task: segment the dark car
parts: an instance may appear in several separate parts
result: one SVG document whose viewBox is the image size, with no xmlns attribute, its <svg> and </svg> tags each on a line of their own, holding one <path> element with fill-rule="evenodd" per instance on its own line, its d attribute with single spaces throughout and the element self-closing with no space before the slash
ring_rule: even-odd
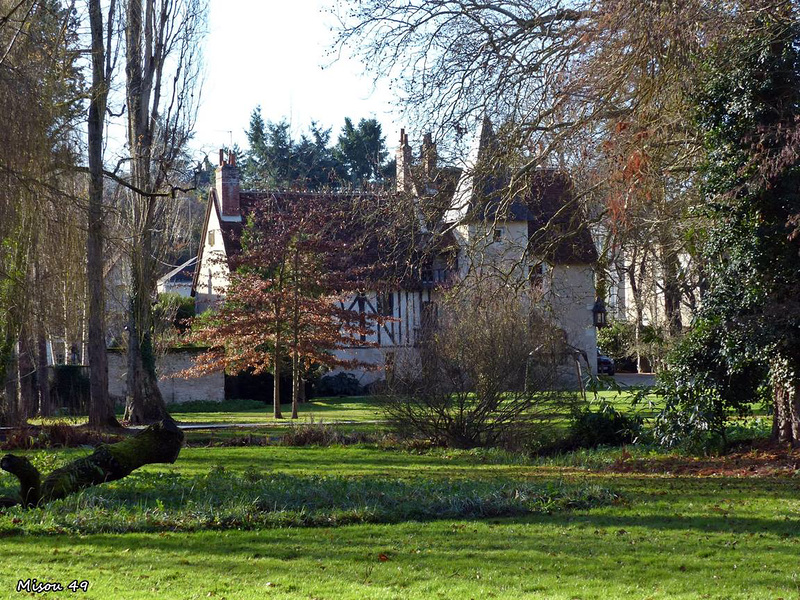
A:
<svg viewBox="0 0 800 600">
<path fill-rule="evenodd" d="M 615 367 L 614 360 L 609 357 L 602 355 L 598 355 L 597 360 L 597 370 L 598 374 L 606 374 L 612 376 L 615 374 Z"/>
</svg>

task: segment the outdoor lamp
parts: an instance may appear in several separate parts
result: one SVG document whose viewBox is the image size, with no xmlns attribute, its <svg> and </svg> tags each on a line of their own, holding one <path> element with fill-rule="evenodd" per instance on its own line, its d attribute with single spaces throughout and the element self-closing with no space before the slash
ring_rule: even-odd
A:
<svg viewBox="0 0 800 600">
<path fill-rule="evenodd" d="M 598 328 L 602 328 L 608 326 L 607 317 L 607 312 L 606 308 L 602 299 L 598 298 L 594 304 L 592 309 L 593 317 L 593 322 L 594 326 Z"/>
</svg>

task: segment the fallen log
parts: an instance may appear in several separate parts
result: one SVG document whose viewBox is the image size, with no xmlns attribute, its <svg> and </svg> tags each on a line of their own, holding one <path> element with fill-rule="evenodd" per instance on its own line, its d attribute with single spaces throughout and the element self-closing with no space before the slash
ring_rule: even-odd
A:
<svg viewBox="0 0 800 600">
<path fill-rule="evenodd" d="M 174 463 L 182 446 L 184 435 L 174 422 L 170 420 L 153 424 L 138 434 L 115 444 L 101 444 L 88 456 L 74 461 L 53 471 L 42 480 L 40 472 L 26 458 L 9 454 L 0 459 L 0 468 L 16 476 L 20 483 L 20 491 L 18 497 L 0 497 L 0 505 L 5 507 L 22 504 L 28 507 L 34 507 L 72 494 L 88 487 L 123 478 L 139 467 L 154 463 Z"/>
</svg>

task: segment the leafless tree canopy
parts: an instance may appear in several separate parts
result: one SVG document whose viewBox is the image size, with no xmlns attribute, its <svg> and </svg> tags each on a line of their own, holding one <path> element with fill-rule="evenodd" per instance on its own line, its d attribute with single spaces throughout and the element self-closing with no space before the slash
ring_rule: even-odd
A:
<svg viewBox="0 0 800 600">
<path fill-rule="evenodd" d="M 670 333 L 681 330 L 681 309 L 695 309 L 702 266 L 693 261 L 695 218 L 690 209 L 700 202 L 695 173 L 703 155 L 702 142 L 693 124 L 692 95 L 702 77 L 706 53 L 748 30 L 753 36 L 772 17 L 796 10 L 798 2 L 782 0 L 739 0 L 723 3 L 710 0 L 643 1 L 639 0 L 507 0 L 484 2 L 477 0 L 339 0 L 335 12 L 340 21 L 337 51 L 357 54 L 375 78 L 390 76 L 408 122 L 429 130 L 442 142 L 453 142 L 472 131 L 486 114 L 499 124 L 498 139 L 501 147 L 489 169 L 514 169 L 504 193 L 508 202 L 519 193 L 526 173 L 547 166 L 569 171 L 575 184 L 575 199 L 593 219 L 593 232 L 600 250 L 598 294 L 603 296 L 615 282 L 623 278 L 634 296 L 629 316 L 640 325 L 645 318 L 648 289 L 662 297 L 660 309 Z"/>
</svg>

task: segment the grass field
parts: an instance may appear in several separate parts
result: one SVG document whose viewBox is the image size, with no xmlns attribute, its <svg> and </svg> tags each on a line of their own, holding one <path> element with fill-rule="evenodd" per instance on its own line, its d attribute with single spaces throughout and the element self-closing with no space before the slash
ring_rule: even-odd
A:
<svg viewBox="0 0 800 600">
<path fill-rule="evenodd" d="M 207 423 L 222 424 L 255 424 L 281 427 L 290 422 L 291 404 L 282 404 L 283 421 L 276 421 L 272 415 L 272 404 L 251 400 L 231 400 L 220 403 L 212 402 L 192 402 L 170 406 L 172 416 L 179 422 L 194 425 Z M 326 421 L 371 423 L 384 420 L 379 401 L 374 396 L 316 398 L 299 405 L 299 421 Z M 629 390 L 603 390 L 595 394 L 587 392 L 587 400 L 594 403 L 605 402 L 621 410 L 630 411 L 632 394 Z M 81 424 L 87 422 L 85 417 L 60 416 L 46 419 L 36 418 L 30 421 L 33 425 L 49 424 L 56 422 L 66 422 L 72 424 Z M 648 396 L 647 401 L 641 404 L 636 410 L 647 417 L 652 416 L 661 405 L 660 399 L 654 396 Z M 122 418 L 121 411 L 116 417 Z"/>
<path fill-rule="evenodd" d="M 184 448 L 175 465 L 149 465 L 121 481 L 99 486 L 40 509 L 24 511 L 17 507 L 0 511 L 0 597 L 40 596 L 32 591 L 16 591 L 19 580 L 61 584 L 65 591 L 46 592 L 49 597 L 123 598 L 330 599 L 528 598 L 545 600 L 658 599 L 800 599 L 800 453 L 784 453 L 780 459 L 758 450 L 707 460 L 642 446 L 586 450 L 541 459 L 497 450 L 411 450 L 385 445 L 294 447 L 273 445 L 293 425 L 272 420 L 270 406 L 248 400 L 218 404 L 200 403 L 184 406 L 172 415 L 182 423 L 255 424 L 247 429 L 189 432 L 191 442 L 210 446 Z M 337 423 L 336 427 L 371 433 L 384 431 L 379 407 L 372 398 L 328 398 L 302 405 L 300 423 Z M 43 472 L 91 451 L 87 448 L 27 452 Z M 630 393 L 604 390 L 590 400 L 630 412 Z M 213 445 L 246 437 L 261 437 L 272 445 L 236 447 Z M 632 409 L 648 419 L 659 409 L 658 397 Z M 11 476 L 1 473 L 0 495 L 11 493 L 16 485 Z M 65 589 L 73 582 L 88 581 L 88 592 Z"/>
<path fill-rule="evenodd" d="M 101 534 L 79 533 L 90 521 L 75 524 L 77 534 L 34 534 L 46 516 L 8 511 L 0 517 L 0 597 L 19 597 L 14 591 L 20 578 L 51 582 L 89 581 L 89 592 L 52 592 L 49 597 L 80 596 L 91 598 L 499 598 L 588 599 L 631 598 L 787 599 L 800 597 L 800 480 L 792 475 L 736 476 L 678 476 L 666 474 L 684 459 L 645 449 L 587 451 L 554 459 L 531 460 L 493 451 L 433 451 L 420 453 L 365 447 L 298 448 L 280 447 L 185 448 L 175 465 L 153 465 L 142 469 L 141 481 L 156 487 L 178 475 L 199 485 L 210 473 L 265 474 L 291 478 L 338 477 L 368 481 L 514 481 L 532 484 L 559 482 L 578 486 L 599 485 L 619 493 L 621 501 L 595 508 L 489 519 L 434 519 L 387 524 L 362 524 L 341 526 L 237 528 L 189 533 L 172 531 L 169 523 L 151 533 Z M 85 450 L 33 453 L 37 461 L 58 463 Z M 653 473 L 613 471 L 628 459 L 656 465 Z M 128 499 L 132 510 L 160 510 L 152 494 Z M 95 489 L 108 495 L 126 480 Z M 0 487 L 12 484 L 3 476 Z"/>
</svg>

